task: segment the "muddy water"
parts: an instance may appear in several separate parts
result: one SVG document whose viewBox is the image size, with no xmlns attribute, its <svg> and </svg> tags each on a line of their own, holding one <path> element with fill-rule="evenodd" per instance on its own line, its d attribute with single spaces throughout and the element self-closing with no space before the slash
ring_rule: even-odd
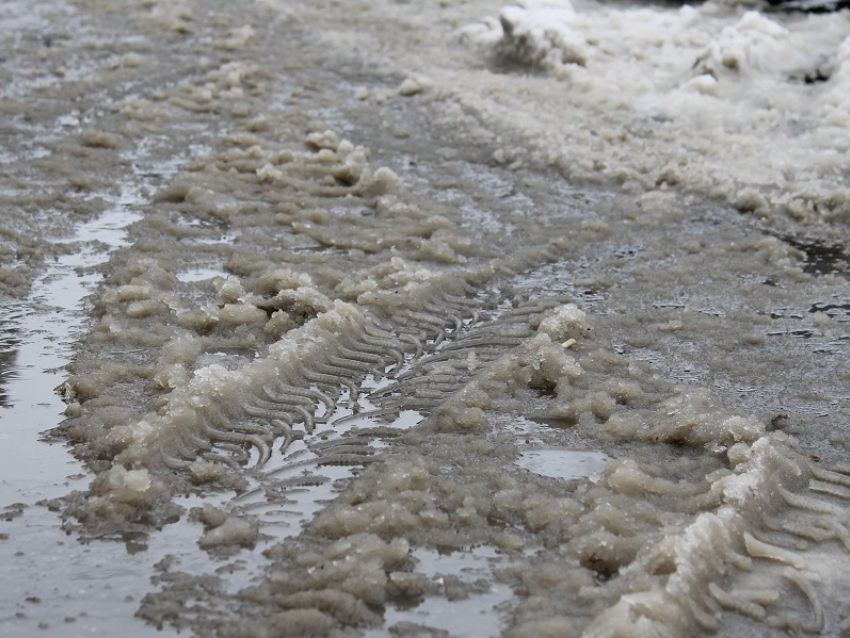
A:
<svg viewBox="0 0 850 638">
<path fill-rule="evenodd" d="M 3 9 L 8 104 L 4 107 L 3 239 L 3 497 L 2 560 L 17 576 L 4 595 L 2 626 L 13 635 L 191 632 L 201 635 L 560 635 L 784 635 L 788 630 L 836 636 L 846 630 L 848 526 L 847 399 L 850 290 L 842 243 L 846 228 L 757 218 L 683 189 L 569 183 L 559 168 L 518 152 L 506 162 L 503 149 L 540 143 L 507 98 L 495 109 L 491 58 L 461 44 L 454 29 L 495 11 L 488 3 L 432 3 L 412 15 L 404 3 L 357 3 L 342 17 L 338 6 L 258 2 L 236 10 L 203 0 L 181 3 L 7 3 Z"/>
</svg>

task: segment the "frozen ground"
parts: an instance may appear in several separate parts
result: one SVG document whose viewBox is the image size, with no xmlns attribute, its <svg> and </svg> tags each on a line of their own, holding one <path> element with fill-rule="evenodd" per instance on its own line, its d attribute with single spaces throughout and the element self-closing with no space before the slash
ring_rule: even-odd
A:
<svg viewBox="0 0 850 638">
<path fill-rule="evenodd" d="M 785 13 L 762 5 L 533 1 L 509 5 L 481 0 L 220 3 L 212 0 L 10 1 L 0 4 L 0 503 L 1 631 L 3 635 L 431 636 L 850 635 L 848 406 L 850 299 L 846 170 L 849 27 L 847 13 Z"/>
</svg>

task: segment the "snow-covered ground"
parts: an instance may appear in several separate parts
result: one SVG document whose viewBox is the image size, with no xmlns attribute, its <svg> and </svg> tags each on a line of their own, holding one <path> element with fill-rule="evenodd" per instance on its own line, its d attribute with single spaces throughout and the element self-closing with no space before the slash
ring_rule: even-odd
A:
<svg viewBox="0 0 850 638">
<path fill-rule="evenodd" d="M 483 46 L 505 64 L 513 64 L 514 73 L 531 74 L 531 79 L 506 82 L 505 91 L 529 106 L 519 124 L 529 139 L 528 150 L 563 168 L 566 174 L 583 179 L 597 177 L 623 182 L 635 191 L 672 187 L 722 200 L 741 210 L 767 218 L 789 216 L 806 224 L 848 223 L 847 151 L 850 146 L 850 60 L 850 21 L 845 13 L 815 15 L 760 11 L 755 7 L 713 2 L 675 7 L 636 3 L 571 3 L 567 0 L 530 0 L 502 8 L 496 15 L 461 30 L 471 43 Z"/>
</svg>

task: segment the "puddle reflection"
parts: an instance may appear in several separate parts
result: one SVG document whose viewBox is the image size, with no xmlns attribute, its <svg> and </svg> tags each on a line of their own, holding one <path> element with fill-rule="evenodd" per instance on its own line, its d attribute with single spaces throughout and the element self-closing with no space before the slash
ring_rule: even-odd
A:
<svg viewBox="0 0 850 638">
<path fill-rule="evenodd" d="M 0 323 L 0 407 L 6 408 L 10 406 L 10 396 L 8 386 L 9 382 L 17 377 L 17 367 L 18 355 L 17 346 L 19 342 L 18 336 L 18 328 L 8 322 L 4 321 Z"/>
<path fill-rule="evenodd" d="M 524 450 L 516 462 L 517 466 L 539 475 L 568 480 L 586 478 L 592 475 L 603 471 L 609 459 L 604 453 L 541 448 Z"/>
</svg>

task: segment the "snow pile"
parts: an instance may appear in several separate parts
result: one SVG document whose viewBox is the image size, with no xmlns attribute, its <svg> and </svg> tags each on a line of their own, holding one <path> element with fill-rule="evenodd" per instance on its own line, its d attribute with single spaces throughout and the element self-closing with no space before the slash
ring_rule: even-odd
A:
<svg viewBox="0 0 850 638">
<path fill-rule="evenodd" d="M 508 74 L 512 96 L 498 96 L 499 105 L 522 99 L 529 118 L 514 118 L 512 123 L 526 139 L 525 148 L 502 151 L 507 162 L 527 151 L 562 168 L 571 178 L 617 181 L 636 192 L 676 186 L 688 192 L 714 197 L 766 218 L 790 216 L 805 223 L 850 222 L 850 194 L 840 178 L 850 143 L 850 65 L 850 21 L 845 14 L 807 15 L 768 14 L 715 2 L 672 9 L 592 4 L 573 7 L 568 0 L 524 0 L 502 9 L 498 21 L 490 19 L 464 29 L 465 39 L 485 48 Z M 518 64 L 525 68 L 523 75 L 514 73 Z M 541 72 L 555 82 L 539 80 Z"/>
</svg>

